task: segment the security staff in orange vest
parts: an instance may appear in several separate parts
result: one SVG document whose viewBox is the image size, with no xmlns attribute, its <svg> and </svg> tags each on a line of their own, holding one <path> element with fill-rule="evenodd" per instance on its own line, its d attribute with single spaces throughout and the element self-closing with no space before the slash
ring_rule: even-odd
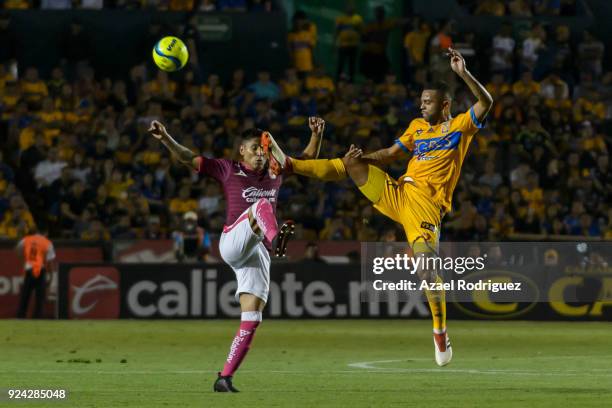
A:
<svg viewBox="0 0 612 408">
<path fill-rule="evenodd" d="M 45 298 L 46 280 L 46 274 L 53 269 L 53 262 L 55 258 L 54 244 L 34 228 L 17 243 L 16 249 L 19 255 L 24 260 L 24 280 L 22 288 L 20 301 L 17 318 L 25 318 L 27 313 L 30 297 L 33 291 L 36 291 L 36 299 L 33 317 L 38 318 L 42 317 L 42 311 Z"/>
</svg>

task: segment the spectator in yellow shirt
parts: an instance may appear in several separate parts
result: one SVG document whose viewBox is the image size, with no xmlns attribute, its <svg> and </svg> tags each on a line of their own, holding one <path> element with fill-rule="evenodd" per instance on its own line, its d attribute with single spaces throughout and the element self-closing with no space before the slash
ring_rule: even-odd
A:
<svg viewBox="0 0 612 408">
<path fill-rule="evenodd" d="M 427 48 L 428 40 L 431 35 L 431 30 L 428 24 L 424 22 L 421 22 L 419 18 L 415 18 L 413 21 L 413 29 L 404 36 L 404 46 L 407 57 L 407 64 L 409 72 L 407 74 L 409 80 L 411 80 L 415 70 L 425 65 L 425 53 Z"/>
<path fill-rule="evenodd" d="M 500 17 L 506 15 L 506 10 L 503 2 L 499 0 L 484 0 L 479 3 L 478 7 L 474 10 L 474 15 L 483 15 L 496 16 Z"/>
<path fill-rule="evenodd" d="M 31 4 L 31 0 L 5 0 L 4 3 L 4 8 L 7 9 L 30 9 L 32 5 Z"/>
<path fill-rule="evenodd" d="M 10 200 L 10 207 L 4 214 L 4 216 L 0 222 L 0 238 L 15 239 L 18 237 L 20 226 L 25 226 L 27 230 L 33 229 L 35 225 L 33 217 L 26 205 L 21 196 L 15 195 Z"/>
<path fill-rule="evenodd" d="M 302 78 L 307 73 L 313 71 L 313 52 L 316 45 L 316 26 L 307 20 L 304 11 L 297 11 L 294 16 L 294 25 L 293 29 L 288 35 L 288 45 L 290 57 L 293 63 L 293 67 L 299 72 Z"/>
<path fill-rule="evenodd" d="M 501 100 L 502 96 L 511 91 L 511 86 L 504 81 L 504 76 L 500 73 L 495 73 L 492 77 L 490 82 L 485 86 L 491 95 L 495 100 Z"/>
<path fill-rule="evenodd" d="M 77 101 L 71 84 L 67 83 L 61 86 L 60 94 L 55 98 L 55 104 L 56 108 L 65 113 L 73 111 L 77 105 Z"/>
<path fill-rule="evenodd" d="M 319 240 L 344 240 L 351 239 L 351 232 L 350 228 L 348 228 L 340 217 L 336 217 L 331 220 L 327 220 L 326 225 L 321 231 L 319 235 Z"/>
<path fill-rule="evenodd" d="M 174 99 L 177 89 L 177 84 L 175 81 L 169 80 L 167 73 L 161 70 L 157 70 L 157 74 L 155 79 L 147 83 L 148 89 L 149 92 L 157 97 L 162 97 L 166 99 Z"/>
<path fill-rule="evenodd" d="M 326 97 L 334 93 L 335 87 L 333 80 L 325 74 L 323 67 L 319 66 L 315 70 L 312 74 L 308 76 L 306 80 L 305 87 L 308 91 L 315 92 L 318 99 Z"/>
<path fill-rule="evenodd" d="M 172 11 L 192 11 L 194 7 L 194 0 L 170 0 L 169 3 L 169 10 Z"/>
<path fill-rule="evenodd" d="M 355 136 L 362 138 L 367 138 L 371 136 L 373 131 L 379 129 L 380 125 L 380 119 L 373 111 L 372 104 L 366 101 L 362 103 L 361 107 L 361 111 L 357 118 Z"/>
<path fill-rule="evenodd" d="M 282 98 L 294 98 L 299 96 L 302 88 L 302 84 L 298 77 L 295 69 L 291 68 L 285 71 L 285 77 L 280 82 Z"/>
<path fill-rule="evenodd" d="M 27 102 L 35 108 L 40 107 L 41 100 L 48 95 L 48 91 L 47 86 L 44 81 L 40 80 L 37 68 L 31 68 L 26 69 L 25 76 L 21 83 L 21 88 L 23 95 Z"/>
<path fill-rule="evenodd" d="M 27 149 L 34 144 L 36 139 L 37 135 L 42 135 L 46 146 L 49 146 L 47 138 L 44 135 L 44 125 L 40 118 L 36 117 L 29 126 L 23 128 L 19 134 L 19 147 L 22 152 Z"/>
<path fill-rule="evenodd" d="M 521 196 L 527 203 L 529 208 L 533 210 L 539 217 L 543 217 L 545 208 L 543 198 L 543 190 L 538 185 L 537 174 L 534 172 L 530 172 L 527 176 L 526 186 L 520 189 Z"/>
<path fill-rule="evenodd" d="M 532 73 L 531 71 L 526 71 L 521 75 L 521 79 L 513 84 L 512 89 L 515 96 L 520 99 L 526 100 L 531 94 L 540 94 L 540 84 L 533 80 Z"/>
<path fill-rule="evenodd" d="M 53 101 L 50 97 L 45 97 L 42 103 L 42 109 L 37 116 L 42 120 L 44 127 L 44 132 L 48 145 L 52 145 L 55 138 L 60 134 L 60 130 L 63 125 L 64 116 L 63 113 L 55 108 Z"/>
<path fill-rule="evenodd" d="M 553 91 L 553 97 L 545 99 L 545 105 L 552 110 L 556 110 L 562 112 L 563 116 L 568 116 L 571 114 L 573 106 L 572 105 L 572 101 L 569 99 L 568 94 L 562 84 L 555 84 Z"/>
<path fill-rule="evenodd" d="M 176 214 L 181 215 L 188 211 L 197 211 L 197 201 L 190 197 L 191 191 L 189 185 L 183 185 L 179 191 L 178 197 L 174 198 L 170 201 L 170 207 L 169 209 L 172 214 Z"/>
<path fill-rule="evenodd" d="M 590 152 L 594 152 L 602 154 L 607 156 L 608 152 L 607 147 L 603 136 L 599 134 L 595 134 L 592 124 L 588 121 L 584 121 L 581 125 L 580 132 L 580 144 L 583 150 Z"/>
<path fill-rule="evenodd" d="M 218 86 L 220 86 L 220 81 L 219 76 L 215 74 L 211 74 L 208 78 L 207 83 L 203 84 L 200 88 L 200 94 L 204 95 L 209 98 L 213 95 L 213 93 L 214 89 Z"/>
<path fill-rule="evenodd" d="M 130 137 L 126 134 L 120 136 L 120 140 L 117 148 L 114 153 L 114 159 L 117 164 L 122 168 L 129 168 L 132 162 L 133 158 L 133 154 L 137 147 L 132 144 Z"/>
<path fill-rule="evenodd" d="M 336 134 L 343 135 L 345 130 L 354 122 L 354 116 L 350 111 L 346 103 L 342 100 L 339 99 L 335 101 L 334 108 L 326 117 L 326 121 L 334 127 Z"/>
<path fill-rule="evenodd" d="M 2 113 L 2 119 L 7 120 L 11 118 L 15 111 L 17 104 L 22 96 L 20 89 L 16 81 L 7 81 L 3 90 L 1 94 L 0 102 L 0 106 Z"/>
<path fill-rule="evenodd" d="M 351 83 L 354 80 L 355 68 L 360 37 L 363 24 L 363 18 L 355 12 L 353 5 L 349 3 L 346 10 L 346 13 L 336 18 L 336 26 L 335 37 L 338 54 L 337 80 L 344 71 L 345 65 L 348 65 L 348 78 Z"/>
<path fill-rule="evenodd" d="M 105 186 L 109 196 L 118 200 L 122 201 L 127 199 L 127 189 L 135 182 L 131 179 L 126 177 L 123 172 L 118 169 L 114 169 L 111 174 L 110 182 L 109 180 Z"/>
<path fill-rule="evenodd" d="M 376 91 L 381 97 L 389 102 L 398 98 L 402 96 L 402 85 L 397 82 L 397 76 L 393 73 L 387 73 L 384 78 L 384 82 L 376 87 Z"/>
<path fill-rule="evenodd" d="M 152 168 L 157 166 L 161 161 L 161 151 L 159 147 L 159 143 L 155 143 L 156 141 L 152 138 L 148 138 L 146 141 L 146 149 L 142 153 L 142 160 L 144 165 Z"/>
<path fill-rule="evenodd" d="M 588 97 L 581 97 L 576 100 L 573 106 L 573 114 L 575 122 L 581 122 L 585 120 L 601 120 L 605 119 L 606 113 L 606 105 L 600 101 L 600 96 L 596 90 L 590 90 L 588 93 Z"/>
<path fill-rule="evenodd" d="M 63 87 L 66 83 L 66 80 L 64 76 L 64 73 L 60 67 L 57 67 L 52 70 L 51 77 L 52 78 L 47 81 L 47 85 L 50 96 L 55 98 L 61 95 Z"/>
</svg>

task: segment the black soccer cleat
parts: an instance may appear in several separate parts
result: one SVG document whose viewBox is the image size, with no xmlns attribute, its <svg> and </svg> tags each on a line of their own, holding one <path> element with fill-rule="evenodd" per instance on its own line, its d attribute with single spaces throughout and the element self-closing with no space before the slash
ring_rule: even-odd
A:
<svg viewBox="0 0 612 408">
<path fill-rule="evenodd" d="M 291 220 L 286 220 L 280 228 L 276 240 L 276 247 L 274 253 L 275 257 L 284 258 L 286 255 L 287 249 L 287 245 L 290 238 L 294 235 L 295 231 L 295 223 Z"/>
<path fill-rule="evenodd" d="M 221 373 L 218 373 L 218 377 L 214 384 L 213 388 L 214 392 L 230 392 L 235 393 L 240 391 L 234 387 L 232 383 L 232 377 L 230 376 L 221 376 Z"/>
</svg>

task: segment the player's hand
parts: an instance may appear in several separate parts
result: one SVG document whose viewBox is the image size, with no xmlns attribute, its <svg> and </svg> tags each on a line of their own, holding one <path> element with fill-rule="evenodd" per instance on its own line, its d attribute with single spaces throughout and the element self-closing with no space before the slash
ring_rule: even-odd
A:
<svg viewBox="0 0 612 408">
<path fill-rule="evenodd" d="M 360 158 L 363 154 L 363 153 L 362 149 L 352 144 L 347 152 L 344 157 L 347 158 Z"/>
<path fill-rule="evenodd" d="M 460 75 L 466 73 L 466 63 L 464 57 L 456 50 L 450 47 L 448 49 L 448 54 L 447 54 L 450 58 L 451 69 L 456 73 Z"/>
<path fill-rule="evenodd" d="M 161 140 L 169 138 L 169 135 L 164 125 L 159 122 L 160 121 L 154 120 L 151 123 L 150 127 L 148 130 L 152 135 L 153 136 L 159 140 Z"/>
<path fill-rule="evenodd" d="M 318 117 L 309 117 L 309 126 L 312 132 L 320 136 L 323 134 L 325 126 L 325 122 L 322 118 Z"/>
</svg>

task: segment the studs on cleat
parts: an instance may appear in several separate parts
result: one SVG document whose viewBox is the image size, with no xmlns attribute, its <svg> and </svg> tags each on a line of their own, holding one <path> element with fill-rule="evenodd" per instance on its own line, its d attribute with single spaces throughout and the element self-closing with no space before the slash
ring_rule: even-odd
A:
<svg viewBox="0 0 612 408">
<path fill-rule="evenodd" d="M 277 238 L 276 249 L 275 247 L 274 255 L 279 258 L 283 258 L 286 257 L 287 247 L 288 242 L 290 238 L 294 235 L 295 231 L 295 223 L 291 220 L 289 220 L 284 222 L 279 231 Z"/>
</svg>

